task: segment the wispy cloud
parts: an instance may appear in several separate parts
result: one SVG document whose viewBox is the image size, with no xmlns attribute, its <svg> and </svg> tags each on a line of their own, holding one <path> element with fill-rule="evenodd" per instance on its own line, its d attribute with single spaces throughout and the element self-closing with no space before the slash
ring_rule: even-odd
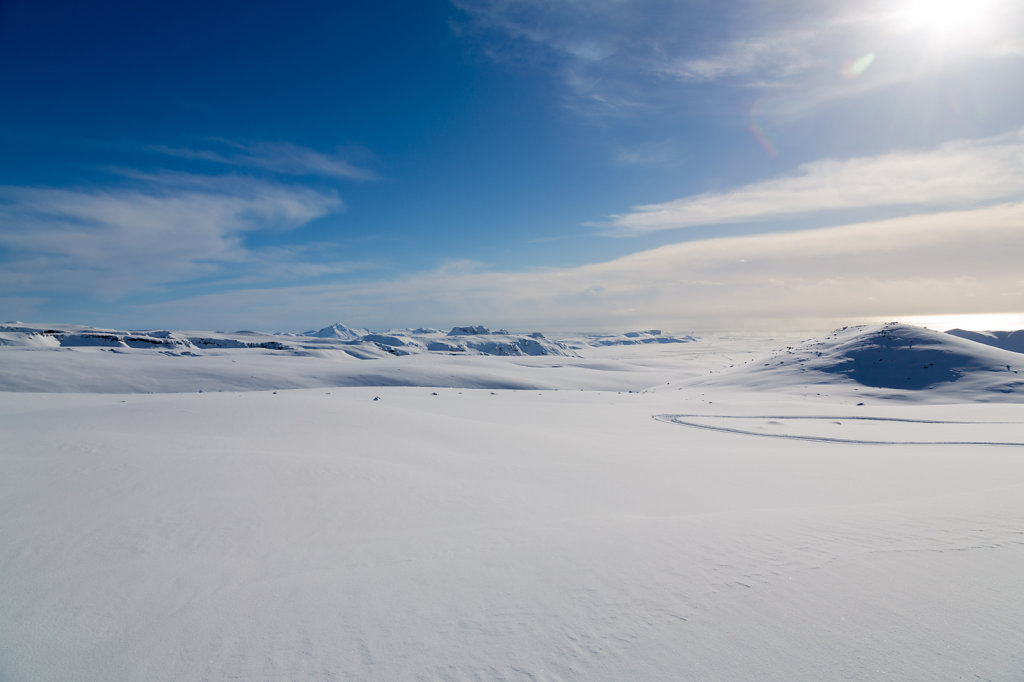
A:
<svg viewBox="0 0 1024 682">
<path fill-rule="evenodd" d="M 96 188 L 0 187 L 0 246 L 6 252 L 0 274 L 0 288 L 8 291 L 59 292 L 90 295 L 110 299 L 172 283 L 217 275 L 229 266 L 247 263 L 257 254 L 245 245 L 245 235 L 256 231 L 293 229 L 339 208 L 341 203 L 336 194 L 236 176 L 205 176 L 177 173 L 143 177 L 131 187 Z"/>
<path fill-rule="evenodd" d="M 355 165 L 338 154 L 327 154 L 286 142 L 263 142 L 246 144 L 224 140 L 211 140 L 218 149 L 195 148 L 154 145 L 148 147 L 149 151 L 185 159 L 211 162 L 237 167 L 262 169 L 282 174 L 330 177 L 363 181 L 380 179 L 374 171 Z"/>
<path fill-rule="evenodd" d="M 820 65 L 822 51 L 823 31 L 800 25 L 783 28 L 768 34 L 754 34 L 716 46 L 706 54 L 698 56 L 685 56 L 675 59 L 669 57 L 651 64 L 652 68 L 665 75 L 691 82 L 711 82 L 720 80 L 742 78 L 749 85 L 765 85 L 798 75 Z"/>
<path fill-rule="evenodd" d="M 662 166 L 669 165 L 678 160 L 680 156 L 680 152 L 676 144 L 669 142 L 648 143 L 636 144 L 618 149 L 615 155 L 615 159 L 618 164 L 625 166 Z"/>
<path fill-rule="evenodd" d="M 752 90 L 765 97 L 787 92 L 790 113 L 819 105 L 823 101 L 858 95 L 954 67 L 960 71 L 973 62 L 1018 55 L 1024 14 L 1013 0 L 992 0 L 986 4 L 984 20 L 960 27 L 958 36 L 946 36 L 937 44 L 927 22 L 914 22 L 888 0 L 868 0 L 859 3 L 746 0 L 737 3 L 659 2 L 652 0 L 565 1 L 527 0 L 452 0 L 463 18 L 454 25 L 461 34 L 475 38 L 485 52 L 498 60 L 526 60 L 543 64 L 561 78 L 571 107 L 589 113 L 620 115 L 675 104 L 693 92 L 685 88 L 717 83 Z M 843 79 L 843 64 L 869 53 L 880 56 L 867 79 Z"/>
<path fill-rule="evenodd" d="M 796 318 L 846 318 L 862 316 L 981 312 L 1024 309 L 1024 280 L 1019 261 L 1024 249 L 1024 202 L 958 212 L 945 212 L 800 232 L 717 239 L 671 245 L 609 261 L 573 268 L 508 272 L 483 270 L 477 265 L 440 268 L 388 281 L 237 291 L 157 304 L 135 312 L 170 325 L 176 319 L 195 319 L 195 311 L 204 311 L 203 324 L 296 329 L 323 321 L 324 310 L 358 325 L 385 327 L 395 325 L 478 323 L 540 329 L 601 329 L 654 325 L 674 329 L 786 325 Z"/>
<path fill-rule="evenodd" d="M 608 220 L 593 224 L 612 236 L 630 236 L 654 231 L 757 220 L 849 209 L 906 206 L 931 208 L 963 207 L 1024 196 L 1024 130 L 1010 134 L 976 140 L 955 141 L 927 151 L 907 151 L 841 161 L 825 160 L 802 165 L 795 174 L 742 186 L 731 191 L 694 195 L 662 203 L 637 206 L 630 212 L 612 215 Z"/>
<path fill-rule="evenodd" d="M 567 89 L 567 104 L 581 112 L 609 114 L 648 110 L 651 104 L 650 77 L 660 78 L 650 64 L 660 59 L 659 54 L 666 51 L 666 43 L 678 40 L 684 26 L 683 14 L 695 21 L 694 11 L 683 2 L 670 11 L 662 3 L 659 11 L 648 0 L 606 0 L 547 2 L 540 0 L 451 0 L 462 13 L 454 25 L 458 33 L 476 40 L 486 54 L 499 61 L 524 61 L 542 64 L 558 76 Z"/>
</svg>

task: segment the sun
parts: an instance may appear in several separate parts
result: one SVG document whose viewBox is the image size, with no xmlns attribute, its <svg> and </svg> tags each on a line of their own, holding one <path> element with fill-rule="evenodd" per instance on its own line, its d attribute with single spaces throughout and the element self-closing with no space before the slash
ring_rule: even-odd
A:
<svg viewBox="0 0 1024 682">
<path fill-rule="evenodd" d="M 984 29 L 990 20 L 992 11 L 992 0 L 907 0 L 898 11 L 899 19 L 907 28 L 924 33 L 934 38 L 954 38 L 972 35 L 976 35 Z"/>
</svg>

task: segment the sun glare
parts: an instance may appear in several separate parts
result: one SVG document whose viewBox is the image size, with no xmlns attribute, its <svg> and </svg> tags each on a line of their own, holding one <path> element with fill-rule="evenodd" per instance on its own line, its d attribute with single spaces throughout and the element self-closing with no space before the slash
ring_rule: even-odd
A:
<svg viewBox="0 0 1024 682">
<path fill-rule="evenodd" d="M 934 37 L 947 38 L 976 33 L 985 26 L 991 14 L 991 0 L 907 0 L 899 12 L 900 20 L 909 28 L 925 32 Z"/>
<path fill-rule="evenodd" d="M 900 321 L 941 331 L 957 328 L 975 331 L 1012 331 L 1024 328 L 1024 314 L 1018 313 L 981 313 L 975 314 L 916 316 L 905 316 L 896 318 Z"/>
</svg>

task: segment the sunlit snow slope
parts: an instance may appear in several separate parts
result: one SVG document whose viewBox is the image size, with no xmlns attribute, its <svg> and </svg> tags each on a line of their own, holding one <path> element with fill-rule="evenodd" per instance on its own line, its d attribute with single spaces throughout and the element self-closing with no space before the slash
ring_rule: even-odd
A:
<svg viewBox="0 0 1024 682">
<path fill-rule="evenodd" d="M 856 387 L 870 395 L 919 400 L 961 400 L 1024 401 L 1024 355 L 922 328 L 896 323 L 883 325 L 847 327 L 822 337 L 779 349 L 770 355 L 708 377 L 700 382 L 709 386 L 727 386 L 768 389 L 823 386 L 840 389 Z"/>
</svg>

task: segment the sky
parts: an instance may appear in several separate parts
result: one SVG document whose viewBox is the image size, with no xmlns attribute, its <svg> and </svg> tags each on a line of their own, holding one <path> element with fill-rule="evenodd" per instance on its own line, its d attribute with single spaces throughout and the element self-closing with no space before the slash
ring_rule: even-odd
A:
<svg viewBox="0 0 1024 682">
<path fill-rule="evenodd" d="M 0 0 L 0 319 L 131 328 L 306 330 L 337 322 L 372 328 L 481 324 L 518 330 L 600 331 L 656 327 L 679 331 L 804 328 L 858 319 L 1024 312 L 1024 51 L 1024 5 L 1017 0 L 758 1 L 614 0 L 454 0 L 167 3 Z"/>
</svg>

